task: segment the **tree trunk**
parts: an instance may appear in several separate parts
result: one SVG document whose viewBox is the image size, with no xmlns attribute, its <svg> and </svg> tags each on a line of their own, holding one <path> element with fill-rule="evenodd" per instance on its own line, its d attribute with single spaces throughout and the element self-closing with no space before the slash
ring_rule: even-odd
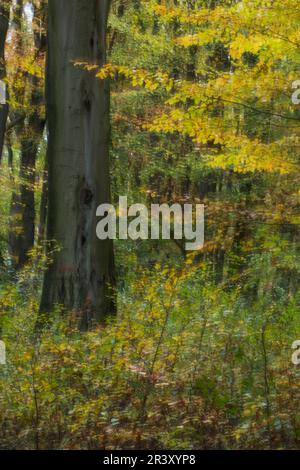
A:
<svg viewBox="0 0 300 470">
<path fill-rule="evenodd" d="M 41 198 L 40 205 L 39 215 L 38 238 L 38 244 L 41 245 L 46 239 L 46 230 L 47 214 L 48 192 L 48 173 L 47 166 L 45 166 L 43 174 L 43 181 Z"/>
<path fill-rule="evenodd" d="M 6 76 L 5 59 L 5 44 L 8 30 L 9 22 L 9 2 L 6 0 L 1 0 L 0 9 L 0 81 L 4 80 Z M 4 142 L 5 132 L 8 113 L 8 103 L 0 104 L 0 161 L 1 163 Z"/>
<path fill-rule="evenodd" d="M 44 102 L 44 96 L 42 83 L 40 77 L 33 75 L 29 75 L 28 82 L 30 89 L 29 104 L 30 112 L 28 116 L 24 116 L 20 123 L 16 128 L 16 133 L 20 141 L 21 152 L 20 165 L 20 176 L 21 180 L 20 189 L 20 194 L 13 193 L 12 197 L 11 212 L 11 226 L 9 238 L 9 244 L 10 254 L 16 265 L 20 268 L 28 261 L 28 257 L 30 250 L 34 247 L 35 235 L 35 172 L 36 160 L 43 133 L 45 121 L 41 107 Z M 41 1 L 41 8 L 34 10 L 34 33 L 35 57 L 37 61 L 42 62 L 45 55 L 45 4 Z M 15 20 L 19 31 L 21 31 L 21 20 L 23 3 L 19 0 Z M 19 49 L 21 50 L 23 44 L 19 43 Z"/>
<path fill-rule="evenodd" d="M 48 155 L 49 187 L 47 240 L 56 240 L 63 248 L 54 255 L 53 262 L 45 274 L 41 306 L 41 312 L 50 312 L 56 304 L 61 304 L 72 313 L 76 312 L 80 329 L 85 330 L 114 310 L 110 286 L 114 284 L 113 265 L 113 249 L 111 241 L 99 241 L 96 236 L 96 209 L 98 205 L 110 202 L 109 167 L 108 147 L 109 139 L 109 91 L 107 82 L 98 80 L 93 74 L 74 64 L 77 60 L 101 65 L 105 62 L 106 42 L 106 28 L 109 5 L 108 0 L 67 0 L 49 0 L 49 21 L 47 79 L 47 114 L 49 130 Z"/>
<path fill-rule="evenodd" d="M 20 210 L 22 215 L 21 222 L 21 236 L 20 250 L 18 254 L 18 264 L 21 268 L 27 261 L 29 251 L 34 247 L 35 233 L 35 191 L 34 187 L 35 183 L 35 171 L 36 159 L 38 152 L 40 141 L 43 133 L 44 123 L 43 119 L 37 114 L 29 117 L 29 129 L 35 134 L 31 137 L 23 138 L 21 144 L 21 163 L 20 174 L 21 178 L 20 199 Z"/>
</svg>

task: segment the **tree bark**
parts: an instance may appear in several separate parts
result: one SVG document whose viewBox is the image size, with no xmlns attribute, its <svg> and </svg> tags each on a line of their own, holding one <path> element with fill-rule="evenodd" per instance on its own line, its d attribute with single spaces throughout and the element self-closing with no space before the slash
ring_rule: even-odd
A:
<svg viewBox="0 0 300 470">
<path fill-rule="evenodd" d="M 106 49 L 106 29 L 109 6 L 109 0 L 49 0 L 47 84 L 47 115 L 49 132 L 48 153 L 49 189 L 47 235 L 48 240 L 56 240 L 63 248 L 54 255 L 53 262 L 45 274 L 40 312 L 50 312 L 56 304 L 61 304 L 72 313 L 76 312 L 76 317 L 80 329 L 85 330 L 104 319 L 106 315 L 114 310 L 114 303 L 109 286 L 114 284 L 113 261 L 113 249 L 111 241 L 99 241 L 96 236 L 96 209 L 100 204 L 110 202 L 109 166 L 108 144 L 109 140 L 109 91 L 107 82 L 98 80 L 93 74 L 73 64 L 80 61 L 101 65 L 105 63 Z"/>
<path fill-rule="evenodd" d="M 5 44 L 8 30 L 9 22 L 9 2 L 6 0 L 4 2 L 1 0 L 0 9 L 0 80 L 4 80 L 6 76 L 5 57 Z M 7 119 L 8 113 L 8 103 L 2 104 L 0 102 L 0 161 L 1 163 L 4 142 L 6 126 Z"/>
</svg>

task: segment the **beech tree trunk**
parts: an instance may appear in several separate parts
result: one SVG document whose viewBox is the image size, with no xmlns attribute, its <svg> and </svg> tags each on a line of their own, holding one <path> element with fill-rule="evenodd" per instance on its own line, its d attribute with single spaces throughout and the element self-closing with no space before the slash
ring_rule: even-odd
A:
<svg viewBox="0 0 300 470">
<path fill-rule="evenodd" d="M 8 30 L 9 22 L 9 2 L 6 0 L 1 0 L 0 7 L 0 80 L 4 80 L 6 76 L 5 59 L 5 44 Z M 0 161 L 1 163 L 3 149 L 6 126 L 7 119 L 8 113 L 8 103 L 2 104 L 0 102 Z"/>
<path fill-rule="evenodd" d="M 73 63 L 78 62 L 86 62 L 101 65 L 105 63 L 106 47 L 106 29 L 109 6 L 109 0 L 49 0 L 48 23 L 48 43 L 47 88 L 46 93 L 49 136 L 48 149 L 48 161 L 49 183 L 47 236 L 48 240 L 56 240 L 61 246 L 61 250 L 55 254 L 53 262 L 45 274 L 41 305 L 41 312 L 49 313 L 57 303 L 77 315 L 79 328 L 85 330 L 102 320 L 115 309 L 110 286 L 114 285 L 113 250 L 112 241 L 99 241 L 96 236 L 96 209 L 100 204 L 110 202 L 109 166 L 109 95 L 108 82 L 98 80 L 94 74 Z"/>
</svg>

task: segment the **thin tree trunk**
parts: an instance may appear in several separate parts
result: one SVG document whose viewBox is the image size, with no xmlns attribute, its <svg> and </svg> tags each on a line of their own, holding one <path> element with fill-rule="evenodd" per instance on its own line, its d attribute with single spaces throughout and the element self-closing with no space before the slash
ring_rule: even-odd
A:
<svg viewBox="0 0 300 470">
<path fill-rule="evenodd" d="M 34 247 L 35 233 L 35 165 L 44 124 L 42 119 L 38 115 L 30 117 L 32 118 L 28 121 L 32 124 L 31 129 L 34 133 L 33 129 L 36 125 L 35 135 L 31 138 L 23 138 L 21 145 L 21 163 L 20 174 L 21 178 L 20 199 L 20 207 L 22 215 L 21 224 L 21 235 L 20 251 L 18 255 L 19 262 L 19 266 L 21 266 L 28 261 L 28 257 L 29 251 Z"/>
<path fill-rule="evenodd" d="M 30 250 L 33 248 L 35 239 L 35 172 L 36 160 L 43 132 L 45 121 L 40 108 L 44 101 L 44 97 L 42 85 L 40 78 L 36 76 L 29 76 L 29 81 L 31 92 L 29 102 L 31 111 L 26 120 L 25 114 L 21 124 L 15 128 L 21 144 L 20 173 L 21 182 L 19 195 L 13 194 L 11 208 L 12 219 L 9 239 L 10 253 L 17 267 L 22 267 L 28 260 Z M 36 51 L 35 56 L 36 60 L 42 61 L 45 48 L 44 10 L 42 7 L 38 10 L 34 10 L 34 39 Z M 19 30 L 21 27 L 22 3 L 19 1 L 17 15 Z"/>
<path fill-rule="evenodd" d="M 8 29 L 9 23 L 9 9 L 10 3 L 6 0 L 1 0 L 0 9 L 0 80 L 2 81 L 6 78 L 5 55 L 5 46 Z M 8 114 L 8 104 L 6 103 L 0 104 L 0 162 L 1 162 L 4 143 L 5 134 L 7 118 Z"/>
<path fill-rule="evenodd" d="M 98 80 L 95 76 L 81 67 L 75 66 L 73 62 L 80 61 L 101 64 L 105 63 L 106 41 L 106 28 L 109 5 L 108 0 L 69 0 L 65 2 L 58 0 L 49 0 L 49 21 L 47 80 L 47 114 L 49 130 L 48 155 L 49 187 L 47 240 L 55 240 L 63 247 L 54 257 L 53 262 L 45 274 L 41 306 L 41 312 L 50 312 L 57 303 L 76 313 L 79 327 L 84 331 L 113 311 L 113 301 L 109 285 L 114 285 L 113 264 L 113 249 L 111 241 L 99 241 L 96 236 L 96 206 L 110 201 L 108 142 L 109 142 L 109 91 L 107 82 Z"/>
<path fill-rule="evenodd" d="M 48 175 L 47 166 L 45 166 L 43 174 L 43 181 L 41 198 L 40 205 L 39 216 L 38 237 L 38 243 L 39 245 L 44 241 L 46 240 L 46 228 L 47 214 L 48 192 Z"/>
</svg>

